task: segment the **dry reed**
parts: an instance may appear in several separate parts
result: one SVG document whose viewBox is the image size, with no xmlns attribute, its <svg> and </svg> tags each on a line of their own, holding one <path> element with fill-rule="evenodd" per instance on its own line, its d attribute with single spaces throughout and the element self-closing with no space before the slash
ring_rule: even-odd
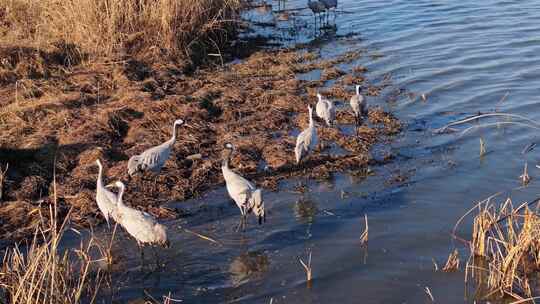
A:
<svg viewBox="0 0 540 304">
<path fill-rule="evenodd" d="M 119 52 L 144 49 L 148 51 L 165 50 L 172 54 L 188 53 L 192 46 L 210 39 L 212 44 L 220 44 L 216 40 L 227 36 L 226 28 L 234 25 L 236 13 L 241 4 L 239 0 L 152 0 L 82 0 L 72 1 L 44 0 L 40 1 L 30 0 L 0 0 L 0 22 L 5 26 L 4 32 L 10 33 L 4 39 L 31 41 L 37 47 L 57 46 L 59 42 L 76 45 L 77 52 L 102 55 L 111 55 Z"/>
<path fill-rule="evenodd" d="M 486 153 L 486 146 L 484 141 L 481 137 L 480 140 L 480 157 L 483 157 Z"/>
<path fill-rule="evenodd" d="M 473 231 L 472 238 L 469 242 L 470 248 L 470 257 L 466 265 L 466 281 L 472 277 L 479 287 L 478 291 L 485 300 L 510 296 L 519 302 L 533 296 L 532 284 L 536 274 L 540 269 L 540 217 L 529 209 L 530 203 L 524 203 L 514 209 L 511 199 L 507 199 L 504 204 L 498 208 L 488 200 L 482 202 L 476 206 L 478 212 L 473 221 Z"/>
<path fill-rule="evenodd" d="M 449 256 L 445 265 L 442 270 L 445 272 L 451 272 L 459 270 L 460 261 L 459 257 L 459 253 L 457 249 L 455 249 Z"/>
<path fill-rule="evenodd" d="M 306 273 L 306 280 L 309 288 L 310 286 L 311 288 L 312 274 L 312 269 L 311 265 L 312 257 L 312 252 L 310 251 L 309 253 L 307 265 L 301 258 L 299 260 L 301 264 L 304 268 Z"/>
<path fill-rule="evenodd" d="M 67 226 L 71 210 L 62 222 L 59 221 L 56 199 L 56 194 L 54 203 L 49 206 L 48 218 L 40 213 L 40 222 L 30 243 L 24 250 L 18 245 L 7 249 L 3 260 L 2 271 L 0 275 L 0 285 L 4 291 L 2 301 L 14 304 L 23 303 L 49 303 L 53 304 L 76 303 L 94 303 L 103 277 L 99 268 L 96 273 L 92 269 L 94 263 L 100 261 L 91 259 L 91 253 L 96 251 L 103 252 L 102 248 L 95 242 L 92 236 L 88 242 L 81 241 L 79 248 L 63 250 L 59 248 Z M 52 185 L 56 190 L 56 182 Z"/>
<path fill-rule="evenodd" d="M 2 168 L 0 165 L 0 202 L 2 201 L 3 195 L 3 188 L 5 180 L 6 180 L 7 172 L 9 168 L 9 164 L 6 164 L 5 169 L 2 170 Z"/>
<path fill-rule="evenodd" d="M 361 235 L 360 237 L 361 245 L 365 246 L 366 244 L 367 246 L 369 230 L 367 215 L 366 213 L 364 217 L 365 223 L 365 229 Z"/>
</svg>

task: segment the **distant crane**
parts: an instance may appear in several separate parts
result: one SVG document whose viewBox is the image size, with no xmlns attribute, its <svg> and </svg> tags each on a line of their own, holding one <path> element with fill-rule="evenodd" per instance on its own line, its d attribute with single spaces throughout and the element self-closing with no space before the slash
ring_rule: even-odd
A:
<svg viewBox="0 0 540 304">
<path fill-rule="evenodd" d="M 360 90 L 361 92 L 361 87 L 360 85 L 356 85 L 356 94 L 351 97 L 350 100 L 350 105 L 352 109 L 355 120 L 357 126 L 361 124 L 365 116 L 366 118 L 368 114 L 367 103 L 363 95 L 361 95 Z"/>
<path fill-rule="evenodd" d="M 153 216 L 145 212 L 126 206 L 123 202 L 123 195 L 125 191 L 125 185 L 120 181 L 116 181 L 116 182 L 107 186 L 108 188 L 116 186 L 119 190 L 116 201 L 117 209 L 116 218 L 117 216 L 117 221 L 132 237 L 136 239 L 138 245 L 141 249 L 141 255 L 142 253 L 142 247 L 147 244 L 152 245 L 160 245 L 168 248 L 170 244 L 167 237 L 166 227 L 163 225 L 158 223 Z"/>
<path fill-rule="evenodd" d="M 172 137 L 168 140 L 160 145 L 150 148 L 138 155 L 133 156 L 129 159 L 128 164 L 128 173 L 130 177 L 140 172 L 150 171 L 155 173 L 159 173 L 164 165 L 166 161 L 169 157 L 177 137 L 177 127 L 185 123 L 182 119 L 177 119 L 173 125 Z"/>
<path fill-rule="evenodd" d="M 229 162 L 231 156 L 234 150 L 234 146 L 230 143 L 226 143 L 225 146 L 227 153 L 222 162 L 222 173 L 226 183 L 226 187 L 230 197 L 233 199 L 240 210 L 242 218 L 241 227 L 245 224 L 246 217 L 248 213 L 253 212 L 258 218 L 259 224 L 266 220 L 265 213 L 264 203 L 261 189 L 257 189 L 252 183 L 230 169 Z"/>
<path fill-rule="evenodd" d="M 333 122 L 334 122 L 336 113 L 335 112 L 335 108 L 334 104 L 330 100 L 323 98 L 321 94 L 319 93 L 317 94 L 318 100 L 318 101 L 316 105 L 316 112 L 318 117 L 324 120 L 329 127 L 332 126 Z"/>
<path fill-rule="evenodd" d="M 317 23 L 316 18 L 317 13 L 319 16 L 319 23 L 321 23 L 321 13 L 325 12 L 326 10 L 325 5 L 321 2 L 323 1 L 314 0 L 316 1 L 308 0 L 308 6 L 311 10 L 314 16 L 315 23 L 315 27 Z"/>
<path fill-rule="evenodd" d="M 116 222 L 116 207 L 117 195 L 106 188 L 103 183 L 103 167 L 99 159 L 95 161 L 99 169 L 98 173 L 96 191 L 96 202 L 108 225 L 110 228 L 109 217 L 112 217 Z"/>
<path fill-rule="evenodd" d="M 309 126 L 300 133 L 297 138 L 296 142 L 295 153 L 296 163 L 299 164 L 301 160 L 307 156 L 307 154 L 315 148 L 317 144 L 317 133 L 315 125 L 313 119 L 312 115 L 313 110 L 311 106 L 308 106 L 309 118 Z"/>
</svg>

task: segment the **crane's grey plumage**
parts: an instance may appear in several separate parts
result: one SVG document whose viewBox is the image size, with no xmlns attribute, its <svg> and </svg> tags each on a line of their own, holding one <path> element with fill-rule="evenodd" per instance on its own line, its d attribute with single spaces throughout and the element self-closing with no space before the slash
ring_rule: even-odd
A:
<svg viewBox="0 0 540 304">
<path fill-rule="evenodd" d="M 226 183 L 227 190 L 231 198 L 233 199 L 240 210 L 243 219 L 244 221 L 248 213 L 253 212 L 257 217 L 260 225 L 265 219 L 265 211 L 263 198 L 261 189 L 257 189 L 252 183 L 230 169 L 229 165 L 229 161 L 234 148 L 234 146 L 230 143 L 225 143 L 225 149 L 227 149 L 227 154 L 223 160 L 222 165 L 222 173 Z"/>
<path fill-rule="evenodd" d="M 169 157 L 177 137 L 177 127 L 182 125 L 185 122 L 181 119 L 179 119 L 174 122 L 173 127 L 172 137 L 167 141 L 159 145 L 146 150 L 140 154 L 131 157 L 128 162 L 128 174 L 132 176 L 139 172 L 150 171 L 155 173 L 159 173 L 164 165 L 166 161 Z"/>
<path fill-rule="evenodd" d="M 99 169 L 98 173 L 96 191 L 96 202 L 108 225 L 109 225 L 109 218 L 112 217 L 116 222 L 116 207 L 117 195 L 106 188 L 103 183 L 103 167 L 99 159 L 95 161 Z"/>
<path fill-rule="evenodd" d="M 356 94 L 352 96 L 350 100 L 350 104 L 354 114 L 357 125 L 361 124 L 362 120 L 368 115 L 367 103 L 363 95 L 360 94 L 361 87 L 360 85 L 356 85 Z"/>
<path fill-rule="evenodd" d="M 309 118 L 309 126 L 299 134 L 296 141 L 295 154 L 296 159 L 296 163 L 299 164 L 301 160 L 307 156 L 307 154 L 315 148 L 317 144 L 317 133 L 315 125 L 313 119 L 312 114 L 313 110 L 311 106 L 308 106 Z"/>
<path fill-rule="evenodd" d="M 319 15 L 319 19 L 321 19 L 320 14 L 326 11 L 324 4 L 321 1 L 315 0 L 316 1 L 308 0 L 308 6 L 314 14 L 315 22 L 316 24 L 316 17 L 317 13 Z"/>
<path fill-rule="evenodd" d="M 169 243 L 165 226 L 159 224 L 153 216 L 145 212 L 126 206 L 123 202 L 123 196 L 125 189 L 125 185 L 120 181 L 118 181 L 113 184 L 106 186 L 108 187 L 116 186 L 119 190 L 116 201 L 117 209 L 116 213 L 117 221 L 131 236 L 135 238 L 139 246 L 147 244 L 154 245 L 160 245 L 168 247 Z"/>
<path fill-rule="evenodd" d="M 317 116 L 325 121 L 328 126 L 330 126 L 334 123 L 336 113 L 335 112 L 335 108 L 334 104 L 330 100 L 323 98 L 321 94 L 319 93 L 317 94 L 318 100 L 318 101 L 316 105 L 316 110 Z"/>
</svg>

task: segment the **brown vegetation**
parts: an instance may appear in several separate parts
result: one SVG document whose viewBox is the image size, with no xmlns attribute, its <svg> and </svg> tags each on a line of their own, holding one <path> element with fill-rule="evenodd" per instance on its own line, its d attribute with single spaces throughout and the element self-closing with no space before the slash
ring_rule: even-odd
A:
<svg viewBox="0 0 540 304">
<path fill-rule="evenodd" d="M 36 228 L 33 239 L 27 245 L 25 250 L 18 246 L 8 248 L 5 254 L 0 275 L 0 286 L 3 290 L 1 298 L 2 303 L 37 303 L 72 304 L 86 302 L 82 299 L 90 299 L 89 303 L 93 303 L 99 289 L 103 276 L 98 266 L 100 260 L 110 261 L 106 256 L 107 249 L 96 243 L 93 237 L 86 241 L 82 241 L 79 248 L 60 250 L 60 244 L 67 226 L 69 215 L 65 217 L 63 222 L 59 221 L 56 202 L 49 207 L 49 213 L 46 217 L 39 214 L 39 223 Z M 96 259 L 96 253 L 100 256 Z"/>
<path fill-rule="evenodd" d="M 529 204 L 525 203 L 514 209 L 510 198 L 498 208 L 489 199 L 478 204 L 475 208 L 479 211 L 474 218 L 472 239 L 468 242 L 470 246 L 470 257 L 466 265 L 466 282 L 471 277 L 477 285 L 477 297 L 486 300 L 505 297 L 510 297 L 522 302 L 538 294 L 536 287 L 538 283 L 538 278 L 537 274 L 540 269 L 540 217 L 529 209 Z"/>
<path fill-rule="evenodd" d="M 324 61 L 313 53 L 302 50 L 256 52 L 240 63 L 195 70 L 183 60 L 195 44 L 212 41 L 214 31 L 224 31 L 239 4 L 237 0 L 171 1 L 50 1 L 0 0 L 0 15 L 3 43 L 0 47 L 0 97 L 0 168 L 10 167 L 3 179 L 0 236 L 17 240 L 32 233 L 39 223 L 39 212 L 46 214 L 50 203 L 53 161 L 56 157 L 58 185 L 58 215 L 63 218 L 73 206 L 72 223 L 84 226 L 96 224 L 100 220 L 94 200 L 96 169 L 93 164 L 98 157 L 105 163 L 107 180 L 127 179 L 126 166 L 129 157 L 169 138 L 175 118 L 184 118 L 189 126 L 181 128 L 174 154 L 165 166 L 164 173 L 157 177 L 157 190 L 142 176 L 129 181 L 126 201 L 160 217 L 174 216 L 174 211 L 159 206 L 164 202 L 187 199 L 223 182 L 219 169 L 223 141 L 232 141 L 239 148 L 232 161 L 237 170 L 269 189 L 276 189 L 279 180 L 293 176 L 329 178 L 334 171 L 361 171 L 371 160 L 369 148 L 384 137 L 400 131 L 401 125 L 395 117 L 379 108 L 370 108 L 369 124 L 361 126 L 356 137 L 335 128 L 319 127 L 319 136 L 327 142 L 334 142 L 347 152 L 336 155 L 322 151 L 315 153 L 299 168 L 293 161 L 295 137 L 290 133 L 307 125 L 307 103 L 314 103 L 317 90 L 324 85 L 324 79 L 313 81 L 298 80 L 295 74 L 316 70 L 338 71 L 335 66 L 353 61 L 363 55 L 361 51 L 352 51 Z M 364 83 L 363 68 L 334 73 L 336 83 L 322 94 L 345 101 L 354 93 L 352 83 L 364 84 L 366 95 L 377 95 L 382 88 Z M 354 117 L 347 110 L 338 112 L 338 124 L 353 124 Z M 120 9 L 120 3 L 127 4 L 125 10 Z M 24 46 L 14 45 L 19 40 Z"/>
</svg>

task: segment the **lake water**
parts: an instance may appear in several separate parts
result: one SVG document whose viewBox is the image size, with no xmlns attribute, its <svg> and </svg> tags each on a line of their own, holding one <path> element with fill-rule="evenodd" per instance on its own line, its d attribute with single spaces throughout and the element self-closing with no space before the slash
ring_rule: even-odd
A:
<svg viewBox="0 0 540 304">
<path fill-rule="evenodd" d="M 235 232 L 239 211 L 231 204 L 224 188 L 213 190 L 200 199 L 175 205 L 191 215 L 169 223 L 173 247 L 159 253 L 167 267 L 157 272 L 140 271 L 137 247 L 132 240 L 119 241 L 116 247 L 123 252 L 125 273 L 115 278 L 117 290 L 115 298 L 120 302 L 145 297 L 145 291 L 158 299 L 167 293 L 188 303 L 428 303 L 427 286 L 437 303 L 472 303 L 475 299 L 466 293 L 463 271 L 448 273 L 434 271 L 433 260 L 442 266 L 452 249 L 459 248 L 462 261 L 467 259 L 469 251 L 449 235 L 456 221 L 479 200 L 499 191 L 506 191 L 516 202 L 535 199 L 539 192 L 537 161 L 538 150 L 522 155 L 523 148 L 537 139 L 536 130 L 517 126 L 480 129 L 461 137 L 456 134 L 433 135 L 433 130 L 453 121 L 481 112 L 500 111 L 524 115 L 537 121 L 540 83 L 540 11 L 537 1 L 434 1 L 430 0 L 376 1 L 340 0 L 335 20 L 335 31 L 315 29 L 311 12 L 306 9 L 306 1 L 284 1 L 288 16 L 279 13 L 276 1 L 272 2 L 272 12 L 258 9 L 245 14 L 247 19 L 276 24 L 278 26 L 257 28 L 257 34 L 271 35 L 275 41 L 287 45 L 308 43 L 311 50 L 327 58 L 354 49 L 366 49 L 366 54 L 352 65 L 363 64 L 368 68 L 368 81 L 377 83 L 391 76 L 392 85 L 379 96 L 367 99 L 371 105 L 380 105 L 390 110 L 406 123 L 405 131 L 396 138 L 390 148 L 397 157 L 391 164 L 372 168 L 375 174 L 364 180 L 338 174 L 332 182 L 308 182 L 309 190 L 303 194 L 293 191 L 297 181 L 284 182 L 279 193 L 265 192 L 269 220 L 260 227 L 253 220 L 244 233 Z M 305 274 L 298 258 L 305 260 L 312 251 L 313 282 L 311 288 L 306 287 Z M 363 249 L 358 239 L 364 228 L 364 213 L 369 218 L 369 246 Z M 526 161 L 532 180 L 528 187 L 516 190 Z M 215 239 L 218 245 L 183 231 L 179 226 Z M 405 183 L 387 184 L 388 178 L 397 174 L 407 176 Z M 485 141 L 489 154 L 479 158 L 479 137 Z M 467 239 L 470 235 L 470 222 L 466 221 L 458 233 Z M 397 88 L 408 92 L 394 98 Z M 316 77 L 316 73 L 301 76 L 306 78 Z"/>
</svg>

